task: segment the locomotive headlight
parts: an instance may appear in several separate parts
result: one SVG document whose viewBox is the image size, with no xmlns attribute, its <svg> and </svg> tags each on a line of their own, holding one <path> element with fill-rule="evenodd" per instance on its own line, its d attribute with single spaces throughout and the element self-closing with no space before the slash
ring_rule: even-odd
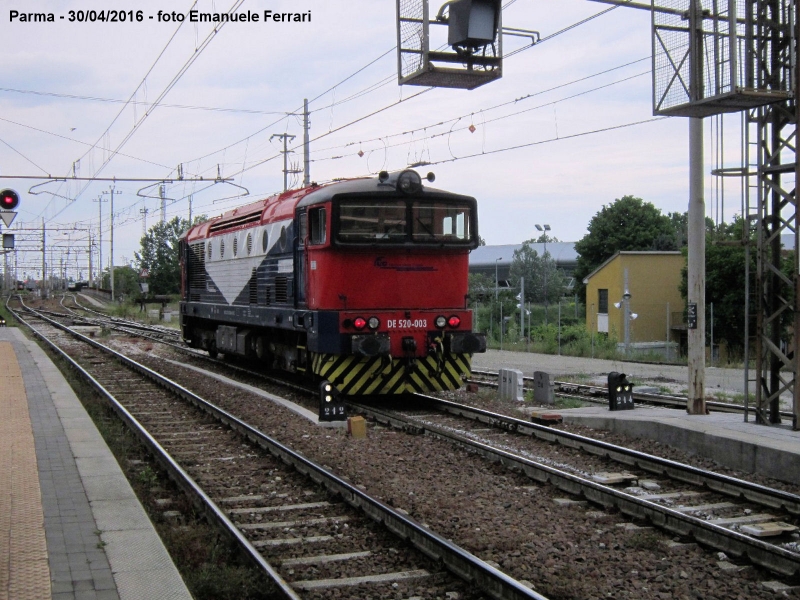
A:
<svg viewBox="0 0 800 600">
<path fill-rule="evenodd" d="M 435 326 L 440 329 L 442 329 L 446 326 L 447 322 L 447 321 L 446 317 L 440 315 L 436 317 L 435 322 Z"/>
<path fill-rule="evenodd" d="M 397 181 L 397 189 L 405 194 L 418 194 L 422 189 L 422 183 L 419 174 L 412 170 L 406 170 L 399 175 Z"/>
<path fill-rule="evenodd" d="M 452 328 L 458 328 L 460 324 L 461 320 L 459 316 L 453 315 L 448 320 L 448 325 Z"/>
<path fill-rule="evenodd" d="M 368 321 L 368 325 L 370 329 L 375 330 L 380 326 L 380 320 L 375 316 L 371 316 Z"/>
<path fill-rule="evenodd" d="M 366 320 L 361 317 L 357 317 L 357 318 L 353 320 L 353 325 L 356 330 L 361 330 L 365 328 L 367 324 Z"/>
</svg>

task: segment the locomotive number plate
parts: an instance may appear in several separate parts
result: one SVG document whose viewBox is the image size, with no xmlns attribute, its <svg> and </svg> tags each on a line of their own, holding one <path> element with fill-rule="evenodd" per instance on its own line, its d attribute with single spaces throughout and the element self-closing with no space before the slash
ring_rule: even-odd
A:
<svg viewBox="0 0 800 600">
<path fill-rule="evenodd" d="M 394 319 L 387 321 L 387 328 L 392 329 L 403 329 L 426 328 L 428 327 L 428 319 Z"/>
</svg>

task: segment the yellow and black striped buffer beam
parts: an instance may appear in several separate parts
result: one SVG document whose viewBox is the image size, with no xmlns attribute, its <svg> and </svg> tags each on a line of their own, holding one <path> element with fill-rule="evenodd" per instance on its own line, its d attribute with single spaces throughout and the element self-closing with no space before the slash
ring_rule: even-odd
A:
<svg viewBox="0 0 800 600">
<path fill-rule="evenodd" d="M 341 392 L 348 395 L 376 395 L 399 394 L 416 392 L 422 393 L 457 389 L 461 387 L 463 378 L 468 377 L 471 369 L 471 356 L 467 354 L 451 355 L 447 353 L 412 359 L 402 359 L 387 357 L 367 357 L 351 355 L 314 354 L 312 356 L 312 369 L 315 374 L 329 381 Z"/>
</svg>

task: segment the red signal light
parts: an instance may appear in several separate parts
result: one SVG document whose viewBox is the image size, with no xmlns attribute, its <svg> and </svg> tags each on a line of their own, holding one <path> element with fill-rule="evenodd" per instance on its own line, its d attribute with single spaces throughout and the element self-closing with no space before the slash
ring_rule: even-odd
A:
<svg viewBox="0 0 800 600">
<path fill-rule="evenodd" d="M 448 325 L 452 328 L 458 328 L 460 324 L 461 320 L 458 316 L 452 315 L 448 320 Z"/>
<path fill-rule="evenodd" d="M 12 210 L 18 206 L 19 202 L 19 196 L 17 192 L 13 190 L 9 189 L 5 189 L 0 192 L 0 209 L 5 210 Z"/>
<path fill-rule="evenodd" d="M 361 330 L 365 328 L 367 324 L 366 320 L 360 317 L 356 317 L 358 318 L 354 319 L 353 324 L 354 328 L 358 330 Z"/>
</svg>

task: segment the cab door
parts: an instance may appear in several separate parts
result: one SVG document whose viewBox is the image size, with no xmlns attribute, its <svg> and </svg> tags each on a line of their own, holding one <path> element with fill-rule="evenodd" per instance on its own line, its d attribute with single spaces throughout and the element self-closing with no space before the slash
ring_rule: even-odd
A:
<svg viewBox="0 0 800 600">
<path fill-rule="evenodd" d="M 295 303 L 295 307 L 305 306 L 306 302 L 306 245 L 308 236 L 307 217 L 306 208 L 301 208 L 296 211 L 297 235 L 294 241 L 294 276 L 295 288 L 294 293 Z"/>
</svg>

